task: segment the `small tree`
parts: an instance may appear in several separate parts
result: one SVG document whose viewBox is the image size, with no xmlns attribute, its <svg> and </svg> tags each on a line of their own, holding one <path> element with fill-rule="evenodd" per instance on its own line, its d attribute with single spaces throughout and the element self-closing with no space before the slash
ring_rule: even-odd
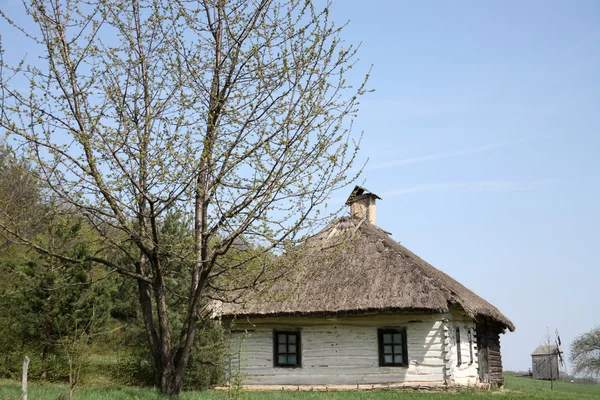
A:
<svg viewBox="0 0 600 400">
<path fill-rule="evenodd" d="M 63 376 L 64 371 L 54 368 L 50 368 L 52 359 L 66 354 L 61 343 L 83 333 L 90 334 L 91 320 L 96 317 L 95 326 L 101 329 L 106 323 L 110 289 L 105 282 L 93 285 L 94 279 L 101 279 L 105 273 L 87 263 L 70 263 L 29 251 L 6 258 L 0 258 L 0 276 L 5 276 L 9 280 L 0 287 L 0 310 L 3 316 L 4 329 L 0 329 L 0 349 L 7 355 L 14 353 L 18 356 L 25 348 L 36 362 L 35 373 L 39 369 L 40 378 L 55 378 Z M 51 221 L 45 221 L 43 225 L 50 229 L 37 233 L 38 240 L 59 249 L 71 257 L 84 258 L 86 254 L 93 254 L 89 246 L 80 235 L 81 224 L 77 221 L 59 221 L 55 215 Z M 98 312 L 94 314 L 94 308 L 99 308 Z"/>
<path fill-rule="evenodd" d="M 328 4 L 318 11 L 310 0 L 171 0 L 94 0 L 88 1 L 24 0 L 23 5 L 35 24 L 36 32 L 14 23 L 3 11 L 4 19 L 40 50 L 41 61 L 24 60 L 11 65 L 0 62 L 0 123 L 35 164 L 39 178 L 65 203 L 77 210 L 103 239 L 106 247 L 120 252 L 129 262 L 115 263 L 99 254 L 88 258 L 137 281 L 140 305 L 160 391 L 168 395 L 179 394 L 194 341 L 202 303 L 207 297 L 228 300 L 228 290 L 248 288 L 262 281 L 278 278 L 283 271 L 275 270 L 270 253 L 293 248 L 315 226 L 328 218 L 324 208 L 332 191 L 354 180 L 348 175 L 359 146 L 350 138 L 350 129 L 365 82 L 354 89 L 345 78 L 355 62 L 356 48 L 342 44 L 339 28 L 329 20 Z M 183 213 L 192 237 L 176 246 L 170 245 L 159 229 L 170 209 Z M 14 226 L 2 226 L 5 236 L 70 263 L 83 261 L 46 248 Z M 184 300 L 184 318 L 180 328 L 175 331 L 167 310 L 171 296 Z M 229 256 L 235 243 L 243 239 L 257 250 L 238 254 L 234 263 Z"/>
<path fill-rule="evenodd" d="M 600 327 L 596 327 L 588 332 L 581 335 L 575 338 L 571 345 L 571 350 L 570 359 L 574 369 L 574 373 L 585 375 L 592 378 L 596 377 L 600 377 Z"/>
</svg>

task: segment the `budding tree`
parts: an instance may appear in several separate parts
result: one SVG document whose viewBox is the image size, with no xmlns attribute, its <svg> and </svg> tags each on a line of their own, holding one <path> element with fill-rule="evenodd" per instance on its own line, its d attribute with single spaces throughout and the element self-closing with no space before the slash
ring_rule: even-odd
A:
<svg viewBox="0 0 600 400">
<path fill-rule="evenodd" d="M 143 318 L 160 390 L 166 394 L 179 394 L 204 298 L 219 297 L 222 289 L 240 289 L 279 275 L 268 270 L 268 255 L 294 245 L 317 222 L 327 219 L 325 203 L 332 191 L 352 181 L 349 172 L 358 148 L 349 131 L 365 81 L 353 88 L 345 79 L 356 60 L 356 49 L 340 40 L 341 29 L 329 19 L 328 9 L 317 10 L 310 0 L 87 0 L 23 0 L 23 5 L 34 24 L 23 25 L 3 10 L 2 17 L 24 41 L 29 55 L 12 64 L 14 49 L 2 48 L 0 88 L 0 125 L 36 166 L 36 174 L 65 206 L 83 215 L 114 255 L 116 249 L 127 262 L 117 263 L 103 252 L 85 261 L 99 263 L 137 281 Z M 165 239 L 161 230 L 167 214 L 175 209 L 188 222 L 192 238 L 179 244 Z M 175 332 L 166 310 L 171 295 L 186 300 L 185 320 L 179 332 Z M 41 252 L 51 252 L 11 224 L 4 224 L 1 231 L 15 242 L 31 245 Z M 242 238 L 255 250 L 228 257 Z M 73 262 L 82 261 L 52 251 L 52 255 Z"/>
<path fill-rule="evenodd" d="M 589 331 L 576 337 L 571 344 L 571 353 L 570 358 L 571 362 L 574 367 L 574 373 L 588 376 L 594 378 L 600 377 L 600 327 L 595 327 Z"/>
</svg>

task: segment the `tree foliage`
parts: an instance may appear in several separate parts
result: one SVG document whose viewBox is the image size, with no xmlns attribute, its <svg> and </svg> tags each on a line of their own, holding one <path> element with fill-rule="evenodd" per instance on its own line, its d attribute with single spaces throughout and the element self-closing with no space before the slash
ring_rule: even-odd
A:
<svg viewBox="0 0 600 400">
<path fill-rule="evenodd" d="M 66 376 L 65 364 L 60 361 L 65 352 L 61 344 L 72 339 L 77 334 L 91 334 L 94 327 L 101 328 L 105 325 L 111 288 L 102 284 L 92 286 L 93 280 L 104 273 L 85 263 L 70 263 L 9 243 L 3 243 L 0 259 L 0 352 L 3 356 L 0 374 L 10 376 L 18 372 L 23 353 L 30 355 L 32 359 L 32 375 L 44 378 L 57 379 Z M 44 199 L 42 186 L 31 175 L 30 167 L 21 159 L 13 154 L 5 144 L 0 151 L 0 187 L 4 189 L 0 193 L 0 219 L 11 228 L 26 232 L 45 248 L 56 249 L 71 257 L 80 258 L 93 253 L 93 239 L 83 234 L 82 218 L 73 215 L 57 204 Z"/>
<path fill-rule="evenodd" d="M 8 144 L 0 140 L 0 222 L 2 226 L 6 226 L 23 231 L 30 235 L 39 229 L 43 211 L 40 205 L 42 188 L 31 175 L 29 166 L 26 160 L 17 156 Z M 0 249 L 6 254 L 10 249 L 10 241 L 4 240 L 0 244 Z"/>
<path fill-rule="evenodd" d="M 571 352 L 570 356 L 571 362 L 574 368 L 574 373 L 585 375 L 591 377 L 600 377 L 600 327 L 597 327 L 575 338 L 571 345 Z"/>
<path fill-rule="evenodd" d="M 349 173 L 358 148 L 349 131 L 365 82 L 354 88 L 345 77 L 356 61 L 356 48 L 341 41 L 341 28 L 330 21 L 327 6 L 320 11 L 308 0 L 173 0 L 93 1 L 24 0 L 24 6 L 36 29 L 18 25 L 3 11 L 4 20 L 39 50 L 39 61 L 24 57 L 20 62 L 7 63 L 5 48 L 0 66 L 1 125 L 35 166 L 36 175 L 62 203 L 76 210 L 102 240 L 101 251 L 83 258 L 47 246 L 16 225 L 2 224 L 4 236 L 67 263 L 95 262 L 136 280 L 142 316 L 160 390 L 167 394 L 179 394 L 195 340 L 197 322 L 207 298 L 231 300 L 228 293 L 279 277 L 283 272 L 270 255 L 294 247 L 315 225 L 327 220 L 326 202 L 332 191 L 349 183 L 353 178 Z M 176 210 L 186 226 L 178 232 L 168 232 L 168 215 Z M 183 317 L 179 324 L 169 312 L 170 305 L 179 302 Z M 241 239 L 252 251 L 235 250 Z M 184 234 L 183 240 L 172 242 L 171 234 Z"/>
</svg>

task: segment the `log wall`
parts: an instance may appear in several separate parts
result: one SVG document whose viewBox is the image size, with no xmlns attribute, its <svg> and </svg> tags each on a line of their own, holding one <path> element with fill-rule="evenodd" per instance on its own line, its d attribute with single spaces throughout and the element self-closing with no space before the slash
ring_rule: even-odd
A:
<svg viewBox="0 0 600 400">
<path fill-rule="evenodd" d="M 500 386 L 504 385 L 503 371 L 500 346 L 500 333 L 502 333 L 502 329 L 496 325 L 485 321 L 477 324 L 477 332 L 479 352 L 479 373 L 481 382 L 496 384 Z"/>
</svg>

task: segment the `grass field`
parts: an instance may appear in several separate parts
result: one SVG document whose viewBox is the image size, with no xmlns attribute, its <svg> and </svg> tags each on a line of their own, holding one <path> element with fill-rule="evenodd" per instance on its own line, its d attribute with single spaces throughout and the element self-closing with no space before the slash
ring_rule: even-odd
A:
<svg viewBox="0 0 600 400">
<path fill-rule="evenodd" d="M 290 391 L 256 392 L 243 392 L 243 398 L 249 400 L 282 400 L 286 399 L 309 400 L 385 400 L 389 399 L 424 400 L 449 400 L 472 399 L 484 400 L 488 399 L 501 400 L 507 399 L 590 400 L 600 400 L 600 385 L 593 385 L 571 384 L 564 382 L 556 382 L 554 391 L 550 391 L 550 382 L 536 381 L 526 378 L 507 376 L 504 390 L 480 391 L 466 391 L 454 393 L 433 393 L 398 391 L 327 392 L 294 392 Z M 134 400 L 159 399 L 159 395 L 155 390 L 149 389 L 125 388 L 82 388 L 75 392 L 74 399 L 97 400 L 123 400 L 130 399 Z M 29 390 L 29 400 L 47 400 L 68 399 L 68 387 L 59 385 L 32 385 Z M 21 399 L 19 382 L 11 381 L 0 381 L 0 400 L 13 400 Z M 188 392 L 181 395 L 181 400 L 216 400 L 227 399 L 227 393 L 221 392 L 208 391 L 204 392 Z"/>
</svg>

